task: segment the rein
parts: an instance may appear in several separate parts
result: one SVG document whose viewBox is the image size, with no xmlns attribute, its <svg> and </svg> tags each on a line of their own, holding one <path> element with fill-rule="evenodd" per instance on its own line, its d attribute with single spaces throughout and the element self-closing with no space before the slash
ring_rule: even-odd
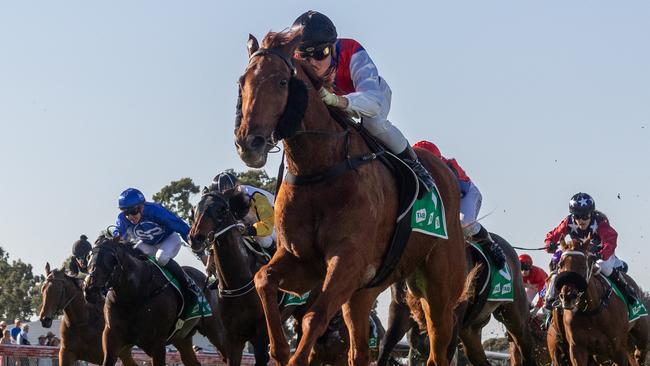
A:
<svg viewBox="0 0 650 366">
<path fill-rule="evenodd" d="M 72 302 L 76 297 L 79 293 L 75 293 L 59 310 L 64 311 Z M 65 284 L 66 281 L 64 279 L 60 279 L 51 277 L 47 277 L 46 281 L 51 282 L 61 282 Z M 62 300 L 64 298 L 67 291 L 65 286 L 64 284 L 63 290 L 61 296 Z"/>
<path fill-rule="evenodd" d="M 229 289 L 222 287 L 221 281 L 218 282 L 218 287 L 219 295 L 224 298 L 231 298 L 240 297 L 249 293 L 255 288 L 254 279 L 252 279 L 243 286 L 235 289 Z M 235 228 L 242 229 L 246 226 L 240 222 L 236 222 L 229 225 L 218 231 L 210 231 L 207 236 L 208 241 L 211 246 L 220 247 L 218 238 L 224 234 Z M 227 212 L 232 216 L 228 202 L 223 197 L 213 192 L 204 194 L 204 196 L 210 196 L 219 199 L 224 202 L 227 208 Z M 213 222 L 216 226 L 216 220 L 210 212 L 210 210 L 205 210 L 209 213 L 207 215 Z M 250 249 L 251 249 L 244 241 L 245 245 Z"/>
<path fill-rule="evenodd" d="M 265 143 L 272 148 L 277 148 L 280 141 L 284 139 L 292 139 L 301 136 L 311 135 L 330 138 L 345 138 L 344 159 L 340 162 L 332 167 L 322 172 L 305 175 L 297 175 L 287 172 L 285 179 L 289 183 L 295 185 L 310 185 L 320 183 L 332 179 L 341 175 L 350 170 L 356 170 L 361 166 L 377 159 L 383 152 L 363 154 L 352 157 L 349 155 L 350 135 L 351 131 L 350 127 L 347 123 L 339 121 L 335 118 L 344 130 L 334 132 L 322 130 L 301 130 L 293 132 L 290 136 L 284 136 L 276 130 L 271 134 L 270 139 Z M 291 79 L 290 83 L 302 82 L 297 76 L 297 69 L 292 60 L 292 59 L 279 50 L 275 49 L 260 48 L 249 57 L 249 65 L 255 57 L 273 55 L 281 58 L 291 72 Z M 237 123 L 241 120 L 241 86 L 240 93 L 237 106 L 238 106 Z M 279 168 L 278 183 L 283 175 L 284 165 Z M 289 101 L 280 120 L 282 122 L 289 109 Z M 304 110 L 300 118 L 301 123 L 304 116 Z"/>
<path fill-rule="evenodd" d="M 587 290 L 579 292 L 577 296 L 579 303 L 584 303 L 584 307 L 578 308 L 579 312 L 585 316 L 593 316 L 598 314 L 606 307 L 613 292 L 612 286 L 610 285 L 600 298 L 600 302 L 598 306 L 592 310 L 588 311 L 589 305 L 589 299 L 584 297 L 585 293 L 589 293 Z M 593 274 L 593 267 L 595 262 L 590 263 L 588 262 L 587 268 L 585 276 L 585 280 L 587 284 L 587 289 Z M 561 257 L 562 258 L 566 256 L 581 256 L 587 258 L 586 254 L 580 251 L 574 250 L 564 251 Z"/>
</svg>

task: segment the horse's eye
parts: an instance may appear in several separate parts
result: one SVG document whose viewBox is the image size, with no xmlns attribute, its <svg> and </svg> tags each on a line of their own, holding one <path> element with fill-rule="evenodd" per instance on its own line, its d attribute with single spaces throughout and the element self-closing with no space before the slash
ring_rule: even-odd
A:
<svg viewBox="0 0 650 366">
<path fill-rule="evenodd" d="M 281 79 L 280 82 L 280 86 L 282 87 L 286 87 L 288 84 L 288 80 L 286 79 Z"/>
</svg>

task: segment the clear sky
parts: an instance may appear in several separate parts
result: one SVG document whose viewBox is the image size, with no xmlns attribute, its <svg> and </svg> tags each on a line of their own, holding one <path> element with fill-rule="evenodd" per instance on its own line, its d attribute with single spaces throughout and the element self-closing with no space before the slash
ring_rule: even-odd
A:
<svg viewBox="0 0 650 366">
<path fill-rule="evenodd" d="M 539 247 L 546 233 L 566 215 L 569 197 L 580 190 L 592 194 L 619 233 L 618 256 L 630 264 L 631 275 L 650 289 L 648 212 L 650 208 L 650 47 L 650 3 L 643 1 L 478 1 L 474 2 L 280 1 L 253 1 L 55 1 L 4 1 L 0 5 L 0 244 L 13 257 L 32 263 L 40 274 L 46 261 L 60 265 L 82 232 L 92 238 L 115 219 L 117 194 L 128 186 L 138 187 L 150 196 L 170 181 L 189 176 L 198 184 L 206 185 L 217 172 L 228 168 L 245 169 L 232 146 L 237 79 L 247 63 L 245 46 L 249 32 L 261 39 L 267 31 L 287 28 L 299 14 L 311 8 L 328 14 L 336 24 L 340 36 L 355 38 L 363 44 L 394 91 L 390 118 L 412 142 L 425 138 L 438 143 L 445 155 L 456 157 L 483 193 L 484 225 L 508 239 L 513 245 Z M 547 254 L 531 253 L 536 262 L 546 268 Z M 276 174 L 278 156 L 267 164 L 268 174 Z M 183 249 L 182 262 L 193 263 L 188 251 Z"/>
</svg>

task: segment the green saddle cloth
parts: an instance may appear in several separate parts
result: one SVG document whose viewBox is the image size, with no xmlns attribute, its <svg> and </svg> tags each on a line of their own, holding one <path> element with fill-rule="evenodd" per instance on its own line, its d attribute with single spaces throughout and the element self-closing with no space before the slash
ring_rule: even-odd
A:
<svg viewBox="0 0 650 366">
<path fill-rule="evenodd" d="M 280 305 L 282 307 L 298 305 L 304 305 L 308 300 L 310 293 L 311 292 L 308 292 L 300 296 L 296 295 L 286 292 L 284 292 L 283 295 Z"/>
<path fill-rule="evenodd" d="M 513 283 L 512 274 L 508 265 L 504 266 L 504 268 L 500 270 L 496 267 L 491 258 L 482 246 L 476 243 L 469 241 L 470 245 L 471 245 L 483 254 L 487 261 L 490 272 L 488 301 L 513 301 L 514 299 Z"/>
<path fill-rule="evenodd" d="M 627 297 L 623 295 L 623 294 L 616 284 L 604 275 L 600 274 L 610 285 L 615 293 L 619 296 L 626 305 L 628 312 L 628 321 L 631 322 L 645 316 L 648 316 L 648 312 L 644 304 L 638 299 L 635 300 L 637 301 L 633 304 L 628 301 Z"/>
<path fill-rule="evenodd" d="M 177 315 L 180 321 L 184 322 L 195 318 L 211 316 L 212 315 L 211 306 L 203 294 L 204 293 L 199 294 L 196 302 L 192 304 L 185 303 L 186 299 L 183 298 L 178 280 L 166 269 L 158 264 L 155 258 L 150 256 L 148 260 L 153 263 L 170 282 L 180 295 L 183 300 L 183 305 L 179 315 Z"/>
<path fill-rule="evenodd" d="M 416 231 L 428 235 L 448 239 L 444 206 L 438 188 L 434 185 L 433 189 L 427 193 L 420 199 L 415 201 L 411 210 L 411 225 L 412 231 Z"/>
</svg>

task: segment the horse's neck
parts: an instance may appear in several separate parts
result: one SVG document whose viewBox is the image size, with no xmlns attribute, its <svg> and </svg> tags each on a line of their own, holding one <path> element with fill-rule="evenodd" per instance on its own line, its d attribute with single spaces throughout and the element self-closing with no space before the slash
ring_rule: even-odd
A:
<svg viewBox="0 0 650 366">
<path fill-rule="evenodd" d="M 331 133 L 333 135 L 313 134 L 309 133 L 297 135 L 284 141 L 284 146 L 287 157 L 287 170 L 295 175 L 305 175 L 318 173 L 326 170 L 345 159 L 346 145 L 349 136 L 349 152 L 351 156 L 359 153 L 361 140 L 359 135 L 351 130 L 348 137 L 333 134 L 344 131 L 339 124 L 330 114 L 327 108 L 312 85 L 301 70 L 302 78 L 308 86 L 309 100 L 305 115 L 297 131 L 319 131 Z"/>
<path fill-rule="evenodd" d="M 251 255 L 247 250 L 241 241 L 241 237 L 236 236 L 231 232 L 227 232 L 222 237 L 224 240 L 215 251 L 215 263 L 219 280 L 223 287 L 227 289 L 236 289 L 246 285 L 252 280 L 253 276 L 251 269 Z"/>
<path fill-rule="evenodd" d="M 85 322 L 90 314 L 89 314 L 92 310 L 94 304 L 87 303 L 84 299 L 82 290 L 72 283 L 66 285 L 72 294 L 74 298 L 65 300 L 71 302 L 63 309 L 64 315 L 68 320 L 70 324 L 80 324 Z"/>
<path fill-rule="evenodd" d="M 148 286 L 151 286 L 151 268 L 145 263 L 139 263 L 140 261 L 134 257 L 125 253 L 122 260 L 122 272 L 118 284 L 113 287 L 117 301 L 124 298 L 124 302 L 132 302 L 147 295 Z"/>
<path fill-rule="evenodd" d="M 586 298 L 587 304 L 585 311 L 588 312 L 595 310 L 600 306 L 605 289 L 605 284 L 602 279 L 599 278 L 599 275 L 592 275 L 586 290 L 587 294 Z"/>
</svg>

